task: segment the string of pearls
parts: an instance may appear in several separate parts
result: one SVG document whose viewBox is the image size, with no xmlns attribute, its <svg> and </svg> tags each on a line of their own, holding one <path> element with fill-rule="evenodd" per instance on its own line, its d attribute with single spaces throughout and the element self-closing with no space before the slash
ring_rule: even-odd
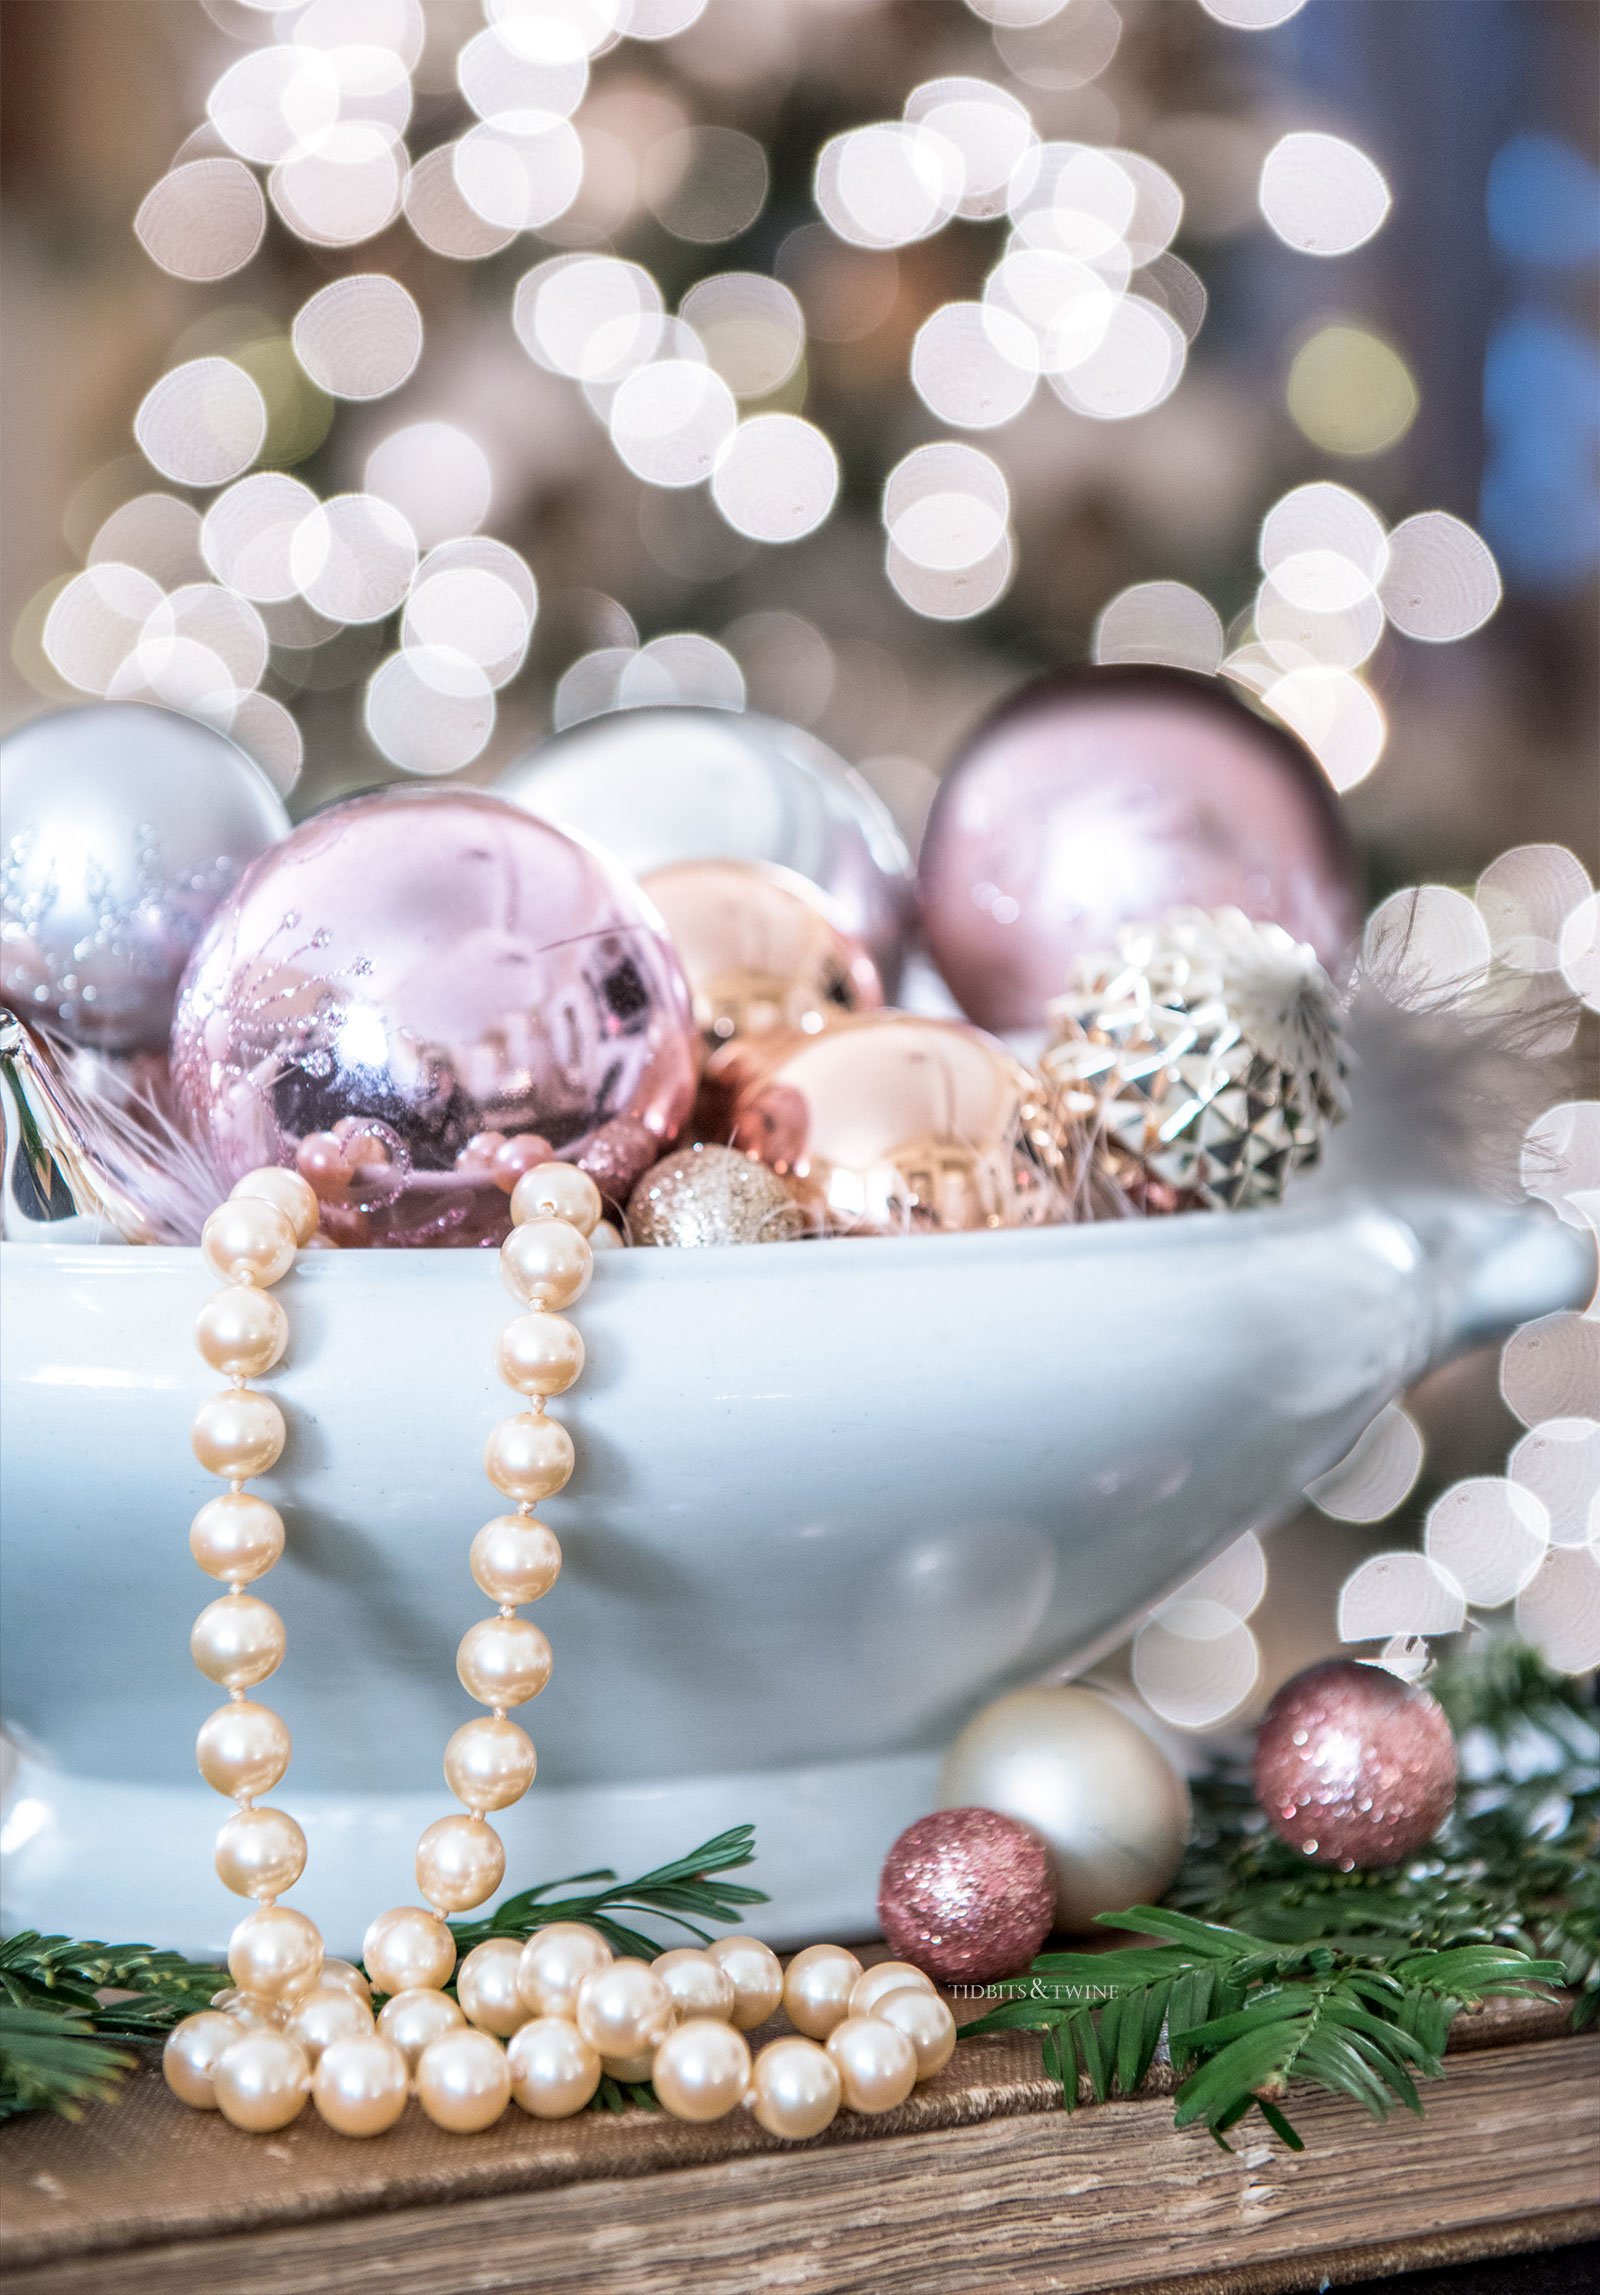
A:
<svg viewBox="0 0 1600 2295">
<path fill-rule="evenodd" d="M 282 1359 L 289 1325 L 271 1290 L 317 1233 L 318 1198 L 299 1174 L 273 1168 L 248 1175 L 205 1226 L 201 1250 L 228 1287 L 201 1310 L 196 1335 L 202 1356 L 233 1383 L 198 1411 L 192 1440 L 200 1462 L 230 1485 L 197 1516 L 190 1538 L 197 1562 L 230 1590 L 201 1613 L 190 1643 L 198 1666 L 230 1695 L 199 1733 L 201 1773 L 240 1805 L 219 1836 L 216 1868 L 228 1887 L 257 1901 L 229 1941 L 230 1989 L 170 2034 L 163 2069 L 175 2095 L 255 2133 L 286 2126 L 310 2099 L 327 2125 L 350 2136 L 375 2136 L 395 2124 L 412 2093 L 436 2125 L 463 2134 L 493 2126 L 513 2100 L 534 2118 L 561 2119 L 587 2107 L 603 2077 L 650 2082 L 668 2113 L 702 2123 L 744 2106 L 768 2132 L 797 2141 L 821 2132 L 843 2106 L 865 2114 L 890 2110 L 951 2056 L 955 2020 L 925 1975 L 904 1961 L 864 1967 L 842 1946 L 814 1945 L 784 1967 L 760 1939 L 739 1934 L 643 1960 L 620 1956 L 586 1923 L 552 1923 L 526 1940 L 490 1937 L 461 1960 L 446 1916 L 485 1903 L 504 1879 L 505 1849 L 487 1816 L 520 1800 L 536 1775 L 535 1745 L 509 1714 L 545 1687 L 552 1661 L 545 1634 L 518 1613 L 556 1583 L 561 1548 L 534 1508 L 565 1485 L 575 1465 L 572 1439 L 544 1406 L 575 1383 L 585 1363 L 582 1335 L 561 1313 L 587 1289 L 603 1204 L 594 1183 L 574 1166 L 546 1162 L 522 1173 L 511 1197 L 512 1231 L 501 1251 L 502 1280 L 522 1309 L 498 1340 L 497 1368 L 525 1405 L 490 1431 L 484 1455 L 488 1480 L 516 1509 L 493 1517 L 473 1538 L 468 1565 L 496 1612 L 466 1630 L 456 1656 L 461 1686 L 489 1712 L 457 1728 L 444 1750 L 444 1778 L 463 1809 L 432 1822 L 418 1840 L 415 1875 L 423 1902 L 382 1912 L 365 1932 L 362 1969 L 327 1957 L 314 1922 L 276 1901 L 304 1872 L 306 1839 L 292 1816 L 256 1803 L 287 1771 L 290 1736 L 279 1716 L 246 1696 L 282 1663 L 286 1638 L 279 1614 L 245 1589 L 280 1558 L 285 1534 L 278 1512 L 243 1486 L 277 1462 L 287 1433 L 278 1403 L 248 1386 Z M 795 2031 L 752 2054 L 745 2036 L 783 2006 Z"/>
</svg>

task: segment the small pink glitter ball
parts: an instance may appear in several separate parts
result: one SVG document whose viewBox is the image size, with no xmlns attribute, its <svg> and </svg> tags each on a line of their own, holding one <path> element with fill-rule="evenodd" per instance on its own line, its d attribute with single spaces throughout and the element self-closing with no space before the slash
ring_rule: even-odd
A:
<svg viewBox="0 0 1600 2295">
<path fill-rule="evenodd" d="M 1254 1782 L 1259 1803 L 1279 1837 L 1310 1859 L 1347 1870 L 1389 1867 L 1429 1843 L 1455 1801 L 1457 1750 L 1444 1710 L 1429 1692 L 1373 1665 L 1338 1659 L 1317 1665 L 1294 1677 L 1277 1692 L 1262 1722 L 1255 1751 Z"/>
<path fill-rule="evenodd" d="M 1054 1925 L 1055 1888 L 1047 1845 L 1028 1826 L 998 1812 L 971 1806 L 940 1810 L 910 1825 L 891 1846 L 879 1879 L 878 1912 L 890 1950 L 940 1982 L 983 1981 L 1011 1974 L 1030 1963 Z"/>
</svg>

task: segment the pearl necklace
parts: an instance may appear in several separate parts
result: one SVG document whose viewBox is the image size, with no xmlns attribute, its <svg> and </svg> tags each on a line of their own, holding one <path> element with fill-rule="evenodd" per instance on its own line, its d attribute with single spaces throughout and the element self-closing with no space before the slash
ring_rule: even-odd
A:
<svg viewBox="0 0 1600 2295">
<path fill-rule="evenodd" d="M 199 1567 L 228 1588 L 198 1616 L 189 1644 L 199 1671 L 229 1694 L 198 1733 L 200 1774 L 238 1805 L 217 1836 L 216 1869 L 227 1888 L 256 1902 L 229 1939 L 230 1990 L 174 2028 L 163 2055 L 166 2080 L 179 2099 L 256 2133 L 288 2125 L 311 2099 L 322 2120 L 343 2135 L 376 2136 L 396 2123 L 412 2094 L 439 2127 L 468 2134 L 494 2125 L 512 2100 L 536 2119 L 566 2118 L 591 2102 L 603 2074 L 652 2083 L 664 2109 L 688 2121 L 713 2121 L 742 2104 L 768 2132 L 797 2141 L 821 2132 L 842 2106 L 867 2114 L 895 2108 L 954 2051 L 955 2020 L 924 1974 L 903 1961 L 864 1967 L 845 1947 L 814 1945 L 784 1966 L 759 1938 L 738 1934 L 646 1961 L 621 1957 L 586 1923 L 554 1923 L 521 1940 L 491 1937 L 460 1962 L 446 1916 L 485 1903 L 504 1879 L 505 1849 L 487 1816 L 520 1800 L 536 1774 L 535 1746 L 507 1711 L 539 1695 L 552 1669 L 548 1640 L 520 1611 L 556 1583 L 561 1548 L 533 1509 L 564 1486 L 574 1467 L 573 1441 L 544 1404 L 573 1385 L 585 1364 L 582 1335 L 561 1313 L 587 1289 L 603 1202 L 592 1180 L 573 1165 L 547 1161 L 517 1177 L 500 1272 L 521 1311 L 499 1336 L 496 1365 L 525 1406 L 491 1430 L 483 1457 L 489 1481 L 515 1507 L 479 1529 L 468 1553 L 473 1580 L 497 1609 L 465 1632 L 456 1657 L 461 1686 L 489 1712 L 458 1727 L 444 1749 L 444 1778 L 462 1807 L 425 1828 L 415 1855 L 420 1903 L 383 1911 L 365 1932 L 362 1969 L 327 1956 L 315 1922 L 278 1901 L 303 1875 L 308 1844 L 293 1816 L 259 1802 L 288 1771 L 291 1735 L 278 1714 L 249 1696 L 284 1659 L 284 1621 L 249 1588 L 281 1558 L 286 1536 L 279 1512 L 245 1486 L 277 1463 L 287 1435 L 280 1405 L 247 1383 L 271 1371 L 288 1345 L 288 1319 L 272 1290 L 318 1233 L 319 1197 L 299 1173 L 273 1167 L 248 1174 L 205 1224 L 200 1250 L 227 1286 L 202 1307 L 195 1330 L 201 1356 L 232 1383 L 198 1408 L 191 1438 L 199 1463 L 230 1486 L 196 1515 L 189 1541 Z M 752 2054 L 744 2035 L 783 2007 L 796 2031 Z"/>
</svg>

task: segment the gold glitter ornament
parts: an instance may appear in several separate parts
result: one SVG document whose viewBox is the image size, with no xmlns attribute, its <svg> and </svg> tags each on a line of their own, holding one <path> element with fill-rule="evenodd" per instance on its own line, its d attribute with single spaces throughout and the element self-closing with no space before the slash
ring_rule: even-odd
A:
<svg viewBox="0 0 1600 2295">
<path fill-rule="evenodd" d="M 1174 911 L 1157 922 L 1123 929 L 1112 953 L 1080 960 L 1068 991 L 1048 1007 L 1053 1035 L 1040 1063 L 1064 1155 L 1095 1214 L 1250 1208 L 1280 1201 L 1293 1173 L 1318 1162 L 1326 1131 L 1346 1113 L 1345 1058 L 1338 993 L 1312 950 L 1276 925 L 1259 923 L 1230 908 Z"/>
<path fill-rule="evenodd" d="M 753 1158 L 722 1146 L 699 1144 L 665 1158 L 640 1180 L 628 1204 L 628 1234 L 634 1245 L 680 1247 L 780 1242 L 798 1239 L 806 1231 L 802 1214 L 782 1180 Z"/>
</svg>

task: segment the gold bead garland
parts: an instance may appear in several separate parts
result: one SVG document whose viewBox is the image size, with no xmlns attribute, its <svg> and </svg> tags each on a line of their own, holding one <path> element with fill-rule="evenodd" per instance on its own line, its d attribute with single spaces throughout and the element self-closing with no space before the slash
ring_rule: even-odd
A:
<svg viewBox="0 0 1600 2295">
<path fill-rule="evenodd" d="M 500 1271 L 522 1311 L 500 1334 L 496 1365 L 525 1406 L 492 1429 L 483 1452 L 488 1480 L 516 1509 L 490 1519 L 473 1538 L 468 1566 L 496 1611 L 467 1629 L 456 1655 L 460 1683 L 489 1712 L 458 1727 L 444 1748 L 444 1778 L 463 1809 L 433 1821 L 417 1843 L 419 1904 L 394 1907 L 371 1922 L 362 1947 L 367 1973 L 326 1957 L 315 1923 L 276 1901 L 304 1871 L 306 1839 L 292 1816 L 257 1804 L 287 1770 L 290 1734 L 278 1716 L 246 1695 L 282 1663 L 286 1638 L 278 1613 L 247 1589 L 280 1558 L 285 1536 L 278 1512 L 243 1486 L 277 1461 L 286 1436 L 278 1404 L 247 1384 L 281 1360 L 289 1324 L 271 1291 L 316 1232 L 317 1197 L 295 1172 L 252 1172 L 206 1224 L 201 1251 L 229 1286 L 202 1308 L 195 1331 L 202 1356 L 233 1382 L 195 1415 L 195 1455 L 230 1486 L 195 1517 L 190 1545 L 200 1566 L 229 1586 L 198 1618 L 190 1644 L 199 1669 L 229 1693 L 199 1732 L 201 1774 L 239 1804 L 219 1836 L 216 1868 L 228 1887 L 257 1901 L 231 1937 L 227 1962 L 235 1987 L 169 2035 L 163 2065 L 173 2094 L 255 2133 L 284 2127 L 311 2101 L 328 2127 L 359 2138 L 391 2128 L 412 2093 L 439 2127 L 470 2134 L 494 2124 L 513 2100 L 533 2118 L 566 2118 L 591 2102 L 603 2075 L 652 2083 L 671 2115 L 704 2123 L 743 2105 L 769 2133 L 799 2141 L 822 2131 L 842 2106 L 867 2114 L 891 2110 L 950 2057 L 955 2020 L 926 1977 L 905 1962 L 864 1969 L 843 1947 L 815 1945 L 784 1967 L 760 1939 L 738 1934 L 645 1961 L 618 1955 L 586 1923 L 552 1923 L 525 1941 L 492 1937 L 457 1963 L 447 1915 L 485 1903 L 504 1878 L 505 1851 L 488 1815 L 521 1799 L 536 1775 L 535 1746 L 507 1711 L 536 1697 L 549 1679 L 552 1653 L 541 1630 L 518 1613 L 556 1583 L 561 1548 L 534 1508 L 571 1477 L 573 1441 L 544 1406 L 575 1383 L 585 1363 L 582 1336 L 560 1313 L 587 1289 L 603 1203 L 593 1182 L 573 1166 L 547 1162 L 518 1178 Z M 753 2055 L 744 2036 L 783 2006 L 796 2030 Z M 374 2021 L 371 1989 L 389 1996 Z"/>
</svg>

